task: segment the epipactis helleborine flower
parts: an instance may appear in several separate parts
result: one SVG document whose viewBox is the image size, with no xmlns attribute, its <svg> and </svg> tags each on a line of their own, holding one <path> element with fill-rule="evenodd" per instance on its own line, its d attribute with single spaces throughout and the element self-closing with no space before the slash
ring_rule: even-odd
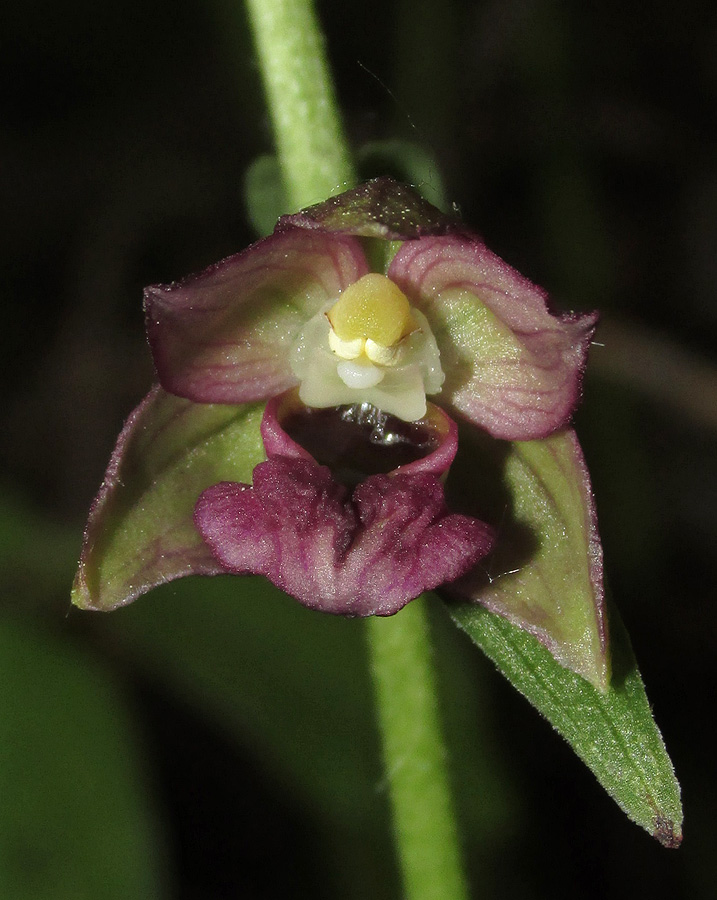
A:
<svg viewBox="0 0 717 900">
<path fill-rule="evenodd" d="M 147 329 L 160 384 L 126 424 L 90 518 L 75 593 L 77 604 L 96 609 L 122 605 L 153 585 L 186 574 L 259 573 L 309 607 L 355 616 L 390 615 L 425 590 L 451 583 L 451 592 L 474 595 L 475 573 L 496 539 L 477 509 L 468 515 L 448 510 L 443 483 L 460 444 L 454 419 L 503 441 L 535 442 L 565 428 L 579 397 L 581 380 L 596 315 L 551 315 L 545 294 L 487 249 L 482 241 L 408 189 L 388 179 L 379 179 L 294 215 L 281 218 L 272 236 L 184 281 L 145 291 Z M 127 467 L 142 466 L 140 445 L 181 447 L 183 432 L 190 497 L 177 521 L 135 524 L 145 550 L 131 572 L 126 557 L 129 521 L 140 514 L 118 499 Z M 256 402 L 264 405 L 252 477 L 215 477 L 226 465 L 227 452 L 197 441 L 199 419 L 219 416 L 225 428 L 233 409 L 257 421 Z M 589 485 L 576 441 L 565 463 L 579 485 L 586 538 L 592 549 L 598 641 L 605 643 L 599 550 Z M 527 614 L 524 596 L 519 614 L 496 601 L 490 606 L 537 634 L 561 658 L 542 609 Z M 116 588 L 102 599 L 101 557 L 109 554 L 108 521 L 124 535 L 125 557 L 109 572 Z M 139 494 L 158 493 L 160 464 L 150 464 Z M 210 453 L 213 465 L 197 468 L 198 447 Z M 185 477 L 173 470 L 172 485 Z"/>
</svg>

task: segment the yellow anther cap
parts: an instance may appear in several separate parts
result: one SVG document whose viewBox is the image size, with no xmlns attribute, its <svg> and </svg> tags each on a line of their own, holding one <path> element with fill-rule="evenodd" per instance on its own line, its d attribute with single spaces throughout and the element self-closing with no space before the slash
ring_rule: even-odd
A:
<svg viewBox="0 0 717 900">
<path fill-rule="evenodd" d="M 327 315 L 333 331 L 343 341 L 370 340 L 384 347 L 390 347 L 411 331 L 413 326 L 409 301 L 399 288 L 385 276 L 377 273 L 371 273 L 364 276 L 344 290 Z"/>
</svg>

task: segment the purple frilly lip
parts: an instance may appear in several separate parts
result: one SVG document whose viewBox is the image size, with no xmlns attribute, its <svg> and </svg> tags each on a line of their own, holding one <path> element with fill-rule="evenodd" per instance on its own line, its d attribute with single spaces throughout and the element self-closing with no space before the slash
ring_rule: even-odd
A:
<svg viewBox="0 0 717 900">
<path fill-rule="evenodd" d="M 369 475 L 351 492 L 284 430 L 282 423 L 296 402 L 291 392 L 269 401 L 261 427 L 268 459 L 254 469 L 252 486 L 226 481 L 204 490 L 195 507 L 194 523 L 216 559 L 228 573 L 261 574 L 308 607 L 351 616 L 392 615 L 422 592 L 454 580 L 468 572 L 493 546 L 493 529 L 474 518 L 450 513 L 446 505 L 441 480 L 456 454 L 456 425 L 436 407 L 430 409 L 426 427 L 435 432 L 435 450 L 386 474 Z"/>
</svg>

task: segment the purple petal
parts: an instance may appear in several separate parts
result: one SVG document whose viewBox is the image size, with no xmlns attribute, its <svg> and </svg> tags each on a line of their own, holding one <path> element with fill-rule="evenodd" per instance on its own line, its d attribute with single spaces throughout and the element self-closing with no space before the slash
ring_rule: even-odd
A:
<svg viewBox="0 0 717 900">
<path fill-rule="evenodd" d="M 360 483 L 349 500 L 346 489 L 333 479 L 329 470 L 305 459 L 276 458 L 261 464 L 254 469 L 253 486 L 227 482 L 210 487 L 201 496 L 195 509 L 195 524 L 220 564 L 230 572 L 262 574 L 306 606 L 328 612 L 353 616 L 392 615 L 423 591 L 451 581 L 468 571 L 492 546 L 491 528 L 476 520 L 447 512 L 440 480 L 431 475 L 375 475 Z"/>
<path fill-rule="evenodd" d="M 359 242 L 352 237 L 293 229 L 270 237 L 196 275 L 175 284 L 151 286 L 145 290 L 147 331 L 160 381 L 166 391 L 202 403 L 239 403 L 268 398 L 297 383 L 288 363 L 288 351 L 301 328 L 319 309 L 369 270 Z"/>
<path fill-rule="evenodd" d="M 375 179 L 295 214 L 284 216 L 280 219 L 276 231 L 282 231 L 288 228 L 298 228 L 394 240 L 406 240 L 428 235 L 441 235 L 463 231 L 463 226 L 456 218 L 445 214 L 422 198 L 415 190 L 386 177 Z"/>
<path fill-rule="evenodd" d="M 597 321 L 597 314 L 553 316 L 548 310 L 545 293 L 488 250 L 478 239 L 454 235 L 407 242 L 400 248 L 387 274 L 422 310 L 428 319 L 439 346 L 446 379 L 440 400 L 499 439 L 528 440 L 547 436 L 566 423 L 578 401 L 588 346 Z"/>
</svg>

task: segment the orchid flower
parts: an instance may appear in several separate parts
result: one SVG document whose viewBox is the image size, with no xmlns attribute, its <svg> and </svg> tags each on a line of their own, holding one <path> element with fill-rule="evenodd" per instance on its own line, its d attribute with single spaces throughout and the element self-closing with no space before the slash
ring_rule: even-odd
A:
<svg viewBox="0 0 717 900">
<path fill-rule="evenodd" d="M 378 179 L 297 214 L 281 217 L 272 236 L 184 281 L 145 289 L 147 331 L 160 383 L 133 413 L 121 434 L 87 528 L 73 600 L 83 608 L 110 609 L 128 602 L 155 585 L 187 574 L 261 574 L 308 607 L 352 616 L 391 615 L 425 590 L 441 588 L 452 597 L 481 602 L 538 636 L 562 663 L 598 681 L 593 658 L 605 656 L 606 632 L 602 593 L 602 560 L 588 477 L 577 440 L 566 427 L 580 396 L 582 374 L 597 315 L 552 315 L 544 292 L 503 262 L 457 220 L 441 213 L 410 189 L 387 179 Z M 513 502 L 519 518 L 532 503 L 547 524 L 536 541 L 532 581 L 517 573 L 507 590 L 497 583 L 488 563 L 501 544 L 501 516 L 484 523 L 480 496 L 469 510 L 448 508 L 446 478 L 454 458 L 473 454 L 476 476 L 480 476 L 479 435 L 514 454 L 513 478 L 528 485 Z M 588 607 L 570 597 L 571 562 L 564 560 L 566 597 L 549 587 L 533 593 L 544 569 L 559 558 L 568 539 L 566 521 L 582 547 Z"/>
</svg>

